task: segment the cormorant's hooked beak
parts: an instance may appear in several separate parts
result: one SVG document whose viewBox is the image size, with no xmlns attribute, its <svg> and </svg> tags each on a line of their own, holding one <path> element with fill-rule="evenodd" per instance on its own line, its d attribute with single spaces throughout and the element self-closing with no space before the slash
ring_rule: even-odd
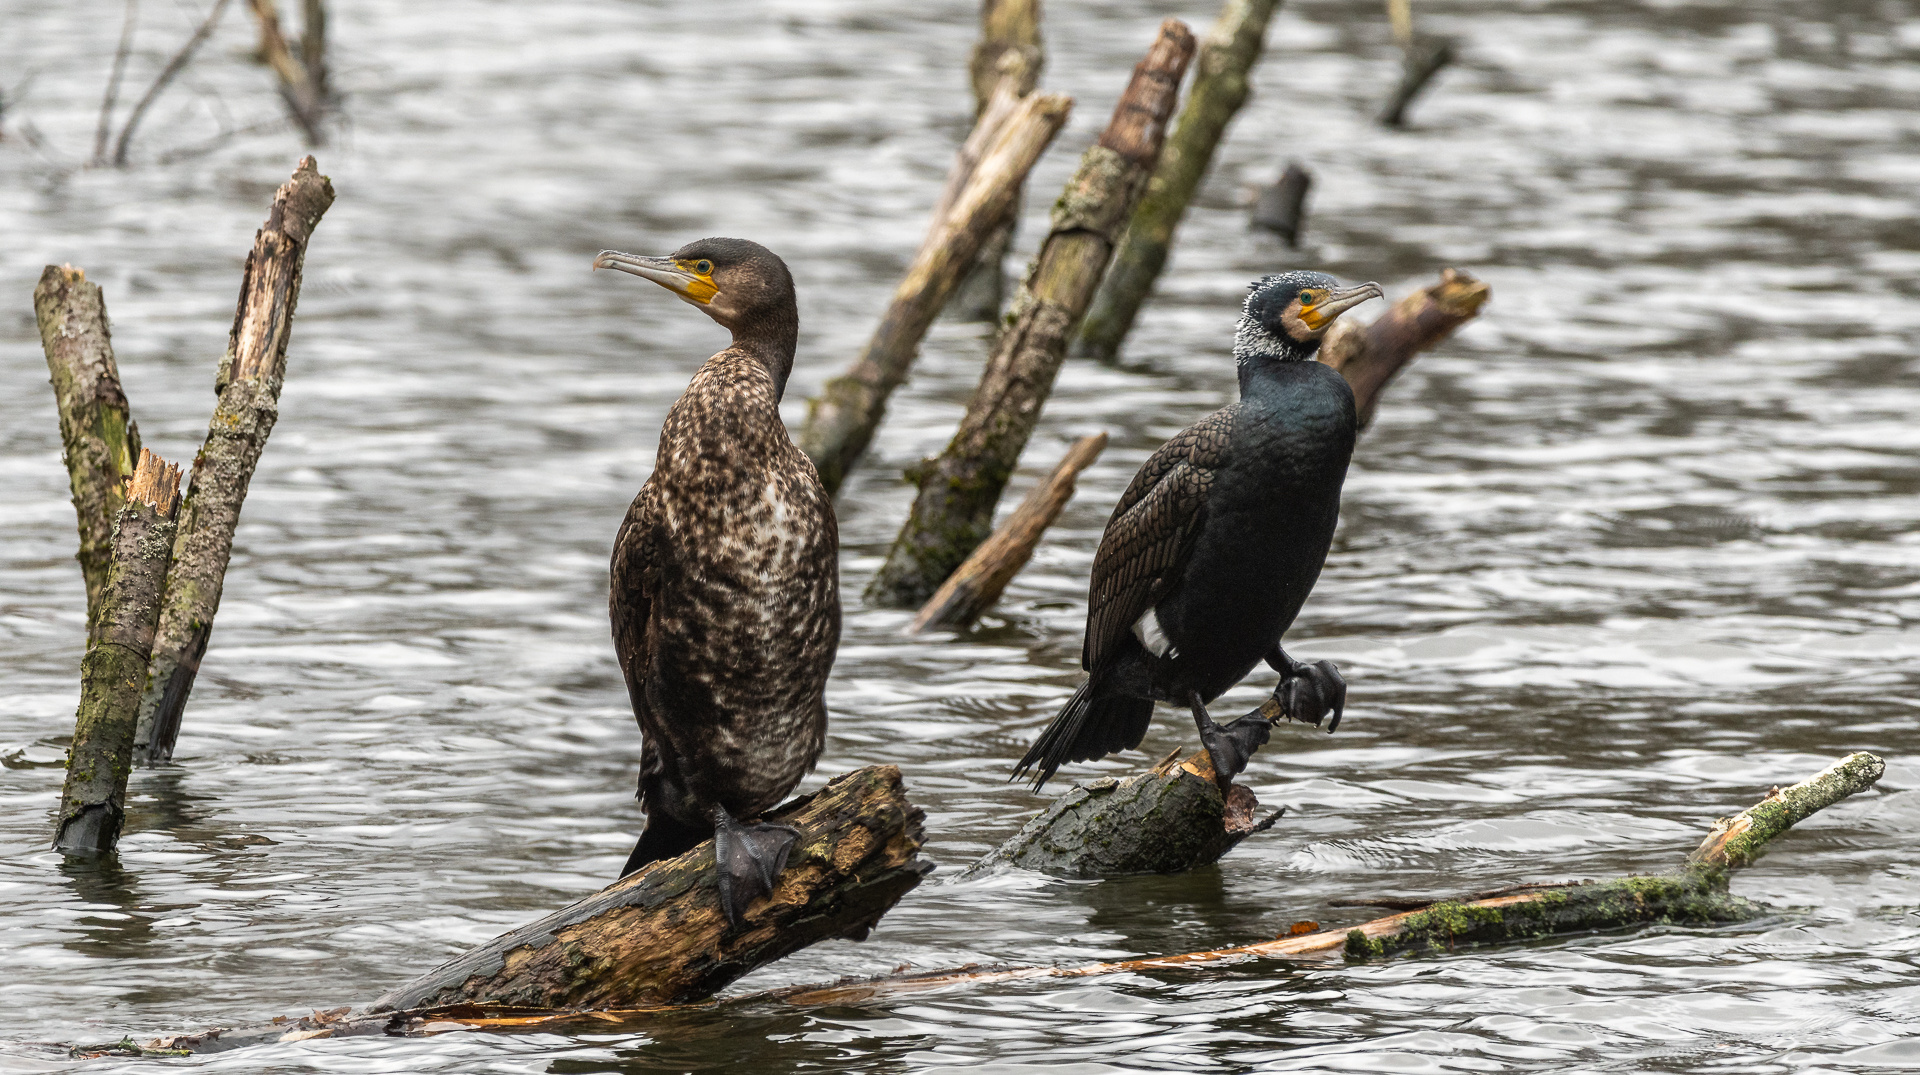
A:
<svg viewBox="0 0 1920 1075">
<path fill-rule="evenodd" d="M 1329 292 L 1323 300 L 1301 310 L 1300 318 L 1314 333 L 1323 330 L 1347 310 L 1369 299 L 1384 297 L 1384 292 L 1380 285 L 1374 282 L 1367 282 L 1354 287 Z"/>
<path fill-rule="evenodd" d="M 604 249 L 597 256 L 593 264 L 594 269 L 609 268 L 639 276 L 661 285 L 691 304 L 705 307 L 719 291 L 708 276 L 703 276 L 683 267 L 674 258 L 642 256 Z"/>
</svg>

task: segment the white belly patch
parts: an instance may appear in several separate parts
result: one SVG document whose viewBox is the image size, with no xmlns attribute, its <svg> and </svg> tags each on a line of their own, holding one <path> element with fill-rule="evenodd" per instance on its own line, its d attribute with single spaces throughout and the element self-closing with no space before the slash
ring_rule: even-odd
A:
<svg viewBox="0 0 1920 1075">
<path fill-rule="evenodd" d="M 1177 651 L 1163 630 L 1154 611 L 1150 609 L 1133 625 L 1133 632 L 1146 650 L 1156 658 L 1172 660 L 1177 655 Z"/>
</svg>

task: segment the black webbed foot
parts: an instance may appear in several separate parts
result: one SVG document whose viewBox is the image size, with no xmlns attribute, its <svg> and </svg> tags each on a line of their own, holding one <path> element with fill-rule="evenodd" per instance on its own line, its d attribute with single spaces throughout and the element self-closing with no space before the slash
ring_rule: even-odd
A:
<svg viewBox="0 0 1920 1075">
<path fill-rule="evenodd" d="M 714 808 L 717 884 L 721 908 L 731 928 L 741 926 L 743 912 L 752 901 L 771 894 L 775 883 L 800 832 L 790 827 L 766 823 L 740 825 L 721 805 Z"/>
<path fill-rule="evenodd" d="M 1347 690 L 1345 682 L 1331 660 L 1295 664 L 1275 690 L 1274 697 L 1284 715 L 1291 720 L 1318 726 L 1331 714 L 1326 728 L 1329 733 L 1336 731 L 1342 718 Z"/>
<path fill-rule="evenodd" d="M 1253 753 L 1269 740 L 1271 723 L 1257 714 L 1250 714 L 1224 726 L 1214 725 L 1196 693 L 1190 700 L 1202 742 L 1208 752 L 1214 769 L 1216 783 L 1224 797 L 1229 793 L 1234 779 L 1245 769 Z"/>
</svg>

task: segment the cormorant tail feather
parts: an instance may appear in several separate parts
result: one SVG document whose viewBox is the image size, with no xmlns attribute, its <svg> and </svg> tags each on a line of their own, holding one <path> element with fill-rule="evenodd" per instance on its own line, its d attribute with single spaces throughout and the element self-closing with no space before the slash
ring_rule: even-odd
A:
<svg viewBox="0 0 1920 1075">
<path fill-rule="evenodd" d="M 1088 678 L 1068 701 L 1016 767 L 1010 779 L 1018 779 L 1037 764 L 1040 769 L 1032 787 L 1038 792 L 1064 762 L 1095 760 L 1112 753 L 1137 747 L 1150 725 L 1153 700 L 1125 695 L 1093 696 L 1093 677 Z"/>
</svg>

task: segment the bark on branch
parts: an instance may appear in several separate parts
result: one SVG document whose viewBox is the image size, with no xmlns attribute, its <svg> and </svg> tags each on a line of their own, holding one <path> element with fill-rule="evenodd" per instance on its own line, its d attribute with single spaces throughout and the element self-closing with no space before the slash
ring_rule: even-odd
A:
<svg viewBox="0 0 1920 1075">
<path fill-rule="evenodd" d="M 304 157 L 289 181 L 281 186 L 246 263 L 230 342 L 216 381 L 218 400 L 203 446 L 193 462 L 190 488 L 181 510 L 176 544 L 146 686 L 141 700 L 136 749 L 144 765 L 170 760 L 184 707 L 208 643 L 241 510 L 253 472 L 277 417 L 277 402 L 285 372 L 287 349 L 308 239 L 334 197 L 330 181 L 318 173 L 313 157 Z"/>
<path fill-rule="evenodd" d="M 1070 341 L 1107 266 L 1120 233 L 1156 162 L 1181 79 L 1195 50 L 1193 37 L 1183 24 L 1169 18 L 1135 72 L 1098 144 L 1088 150 L 1052 212 L 1052 228 L 1010 309 L 1008 319 L 958 431 L 941 456 L 919 467 L 919 492 L 910 515 L 866 594 L 869 600 L 889 607 L 918 607 L 989 535 L 997 501 L 1038 421 Z"/>
<path fill-rule="evenodd" d="M 63 449 L 79 531 L 79 558 L 86 586 L 89 633 L 97 620 L 111 558 L 113 525 L 124 503 L 124 484 L 132 478 L 140 452 L 139 434 L 118 377 L 102 290 L 75 266 L 47 266 L 32 297 L 59 415 Z"/>
<path fill-rule="evenodd" d="M 983 0 L 981 7 L 981 35 L 971 55 L 969 70 L 977 116 L 985 112 L 1007 72 L 1016 72 L 1030 91 L 1045 67 L 1039 0 Z M 967 321 L 996 321 L 1005 292 L 1004 266 L 1024 199 L 1024 185 L 1015 192 L 1013 204 L 984 240 L 971 268 L 963 277 L 944 307 L 948 316 Z"/>
<path fill-rule="evenodd" d="M 1189 203 L 1205 175 L 1226 128 L 1248 98 L 1250 74 L 1262 54 L 1266 29 L 1281 0 L 1228 0 L 1198 51 L 1195 78 L 1185 105 L 1161 155 L 1084 322 L 1075 347 L 1076 354 L 1108 361 L 1114 359 L 1168 258 L 1175 233 Z"/>
<path fill-rule="evenodd" d="M 813 461 L 827 490 L 835 492 L 867 446 L 884 415 L 887 398 L 905 379 L 927 329 L 974 262 L 982 244 L 1014 206 L 1024 179 L 1064 124 L 1073 105 L 1070 96 L 1046 94 L 1015 96 L 1015 84 L 1008 80 L 961 150 L 930 231 L 864 351 L 847 373 L 828 382 L 811 404 L 798 443 Z"/>
<path fill-rule="evenodd" d="M 1415 356 L 1439 344 L 1461 325 L 1475 317 L 1490 295 L 1490 287 L 1461 270 L 1444 269 L 1439 283 L 1406 296 L 1366 327 L 1348 320 L 1337 321 L 1321 347 L 1319 361 L 1341 372 L 1353 390 L 1361 428 L 1371 423 L 1379 399 L 1386 386 Z"/>
<path fill-rule="evenodd" d="M 124 804 L 133 751 L 134 727 L 175 535 L 180 470 L 144 449 L 114 527 L 109 572 L 82 666 L 82 692 L 56 826 L 55 847 L 66 854 L 88 856 L 112 852 L 124 820 Z"/>
<path fill-rule="evenodd" d="M 921 609 L 906 633 L 916 634 L 929 629 L 960 629 L 969 625 L 997 600 L 1008 584 L 1028 562 L 1047 528 L 1053 523 L 1073 495 L 1077 476 L 1099 456 L 1108 442 L 1105 432 L 1078 439 L 1051 473 L 1037 483 L 1005 522 L 955 570 Z"/>
</svg>

